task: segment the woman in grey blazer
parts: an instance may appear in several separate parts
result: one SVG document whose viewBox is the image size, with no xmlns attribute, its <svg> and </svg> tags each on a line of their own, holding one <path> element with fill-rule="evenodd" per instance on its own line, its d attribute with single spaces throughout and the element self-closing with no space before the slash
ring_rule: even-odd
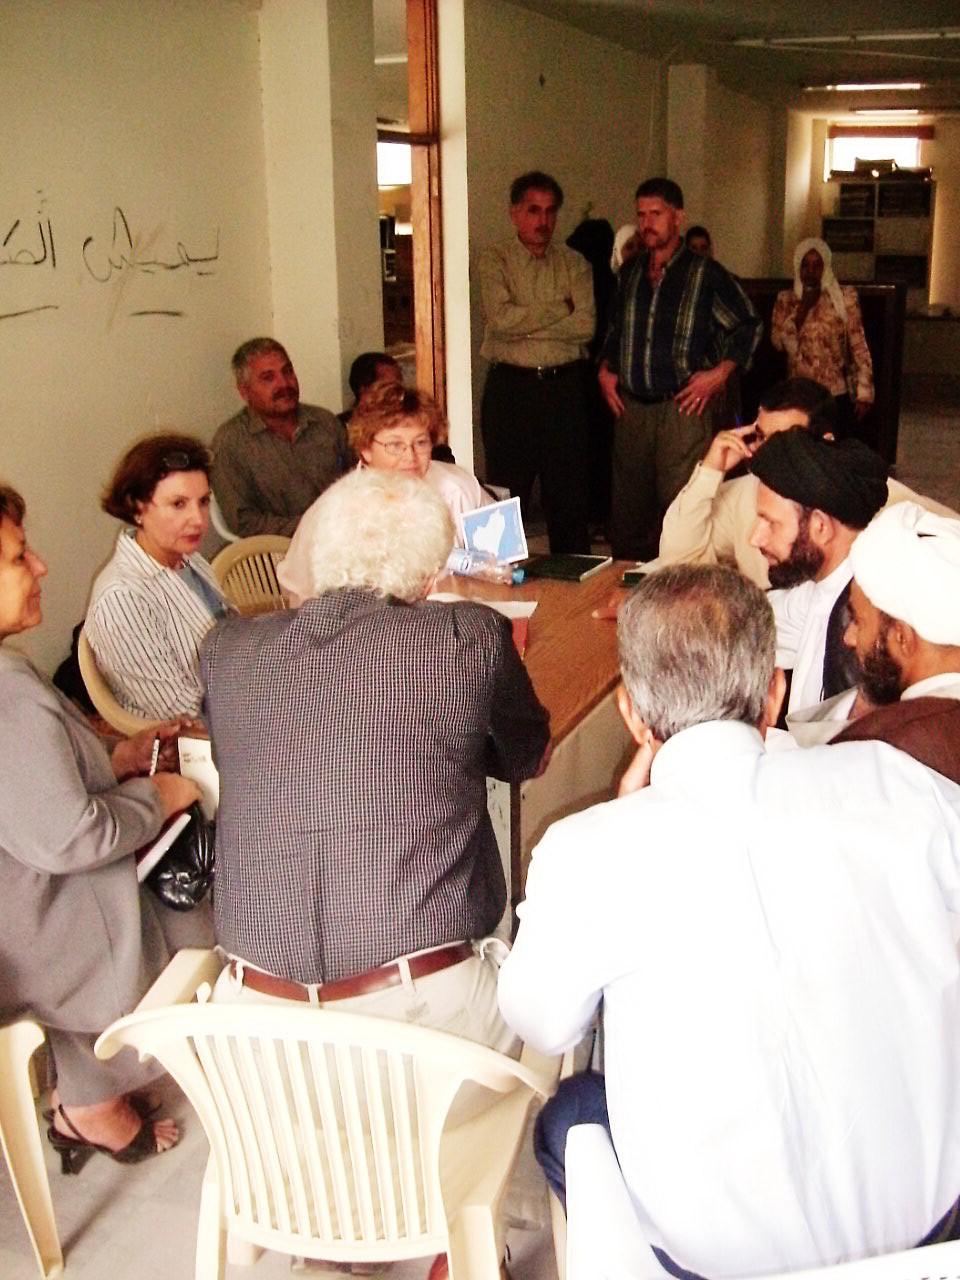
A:
<svg viewBox="0 0 960 1280">
<path fill-rule="evenodd" d="M 199 797 L 195 784 L 171 772 L 147 778 L 154 740 L 159 735 L 167 755 L 175 749 L 176 724 L 120 742 L 110 756 L 84 717 L 22 655 L 0 647 L 0 985 L 0 1018 L 29 1012 L 46 1026 L 58 1077 L 50 1142 L 61 1152 L 64 1172 L 78 1172 L 95 1149 L 128 1164 L 172 1146 L 179 1136 L 173 1120 L 147 1119 L 127 1095 L 159 1074 L 126 1051 L 110 1062 L 98 1062 L 92 1050 L 98 1032 L 134 1007 L 179 944 L 209 945 L 209 915 L 195 911 L 178 920 L 138 885 L 134 852 L 156 836 L 164 822 Z M 48 569 L 26 543 L 23 528 L 24 502 L 14 490 L 0 484 L 0 642 L 41 622 L 40 584 Z"/>
</svg>

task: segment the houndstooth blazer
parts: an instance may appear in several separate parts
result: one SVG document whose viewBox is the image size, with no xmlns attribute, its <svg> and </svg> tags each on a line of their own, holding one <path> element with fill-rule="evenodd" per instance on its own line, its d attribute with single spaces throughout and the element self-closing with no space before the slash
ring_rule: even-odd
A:
<svg viewBox="0 0 960 1280">
<path fill-rule="evenodd" d="M 401 603 L 349 588 L 307 601 L 300 609 L 251 620 L 227 619 L 212 630 L 200 649 L 206 713 L 220 776 L 215 907 L 218 943 L 269 972 L 308 983 L 335 980 L 420 949 L 487 934 L 496 926 L 506 902 L 505 881 L 486 805 L 486 775 L 518 781 L 534 774 L 549 738 L 548 717 L 516 652 L 507 620 L 481 604 Z"/>
</svg>

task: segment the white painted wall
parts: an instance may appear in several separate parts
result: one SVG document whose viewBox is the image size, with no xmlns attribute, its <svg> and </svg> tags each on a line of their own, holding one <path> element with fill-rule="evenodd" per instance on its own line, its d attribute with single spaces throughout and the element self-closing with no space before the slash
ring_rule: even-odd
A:
<svg viewBox="0 0 960 1280">
<path fill-rule="evenodd" d="M 362 350 L 382 347 L 383 333 L 376 176 L 376 118 L 372 5 L 334 0 L 263 0 L 260 17 L 263 118 L 275 335 L 288 347 L 298 373 L 303 400 L 338 409 L 342 406 L 348 365 Z"/>
<path fill-rule="evenodd" d="M 708 171 L 709 123 L 709 81 L 714 75 L 706 66 L 694 64 L 670 66 L 668 76 L 667 152 L 665 174 L 680 185 L 683 192 L 688 224 L 705 224 L 715 239 L 711 216 L 712 204 L 709 198 Z"/>
<path fill-rule="evenodd" d="M 466 152 L 470 249 L 473 260 L 484 245 L 514 233 L 509 220 L 508 186 L 515 176 L 535 167 L 554 174 L 567 196 L 555 236 L 562 242 L 590 208 L 591 216 L 608 218 L 615 227 L 634 218 L 633 193 L 640 178 L 660 171 L 664 160 L 663 129 L 665 94 L 657 64 L 630 51 L 501 0 L 472 0 L 464 7 L 466 83 Z M 470 306 L 475 422 L 479 424 L 479 398 L 483 374 L 479 360 L 482 320 L 477 280 L 471 279 Z"/>
<path fill-rule="evenodd" d="M 206 437 L 238 404 L 227 362 L 242 338 L 272 327 L 256 11 L 247 5 L 185 0 L 4 0 L 0 52 L 0 154 L 4 159 L 0 210 L 0 311 L 0 374 L 1 472 L 27 499 L 29 537 L 51 566 L 44 588 L 44 626 L 22 639 L 23 647 L 48 671 L 66 654 L 71 627 L 83 617 L 91 577 L 112 548 L 117 523 L 99 511 L 99 494 L 119 454 L 138 435 L 171 424 Z M 135 247 L 112 243 L 115 207 L 123 208 Z M 52 234 L 57 258 L 28 265 L 42 254 L 38 221 L 46 239 Z M 183 264 L 180 246 L 187 257 L 217 257 L 210 263 Z M 89 236 L 88 260 L 103 284 L 85 266 L 81 247 Z M 134 315 L 157 308 L 182 313 L 174 316 Z M 149 259 L 174 265 L 176 270 L 148 269 Z M 10 313 L 39 307 L 52 308 L 14 317 Z"/>
<path fill-rule="evenodd" d="M 822 147 L 820 175 L 814 172 L 814 128 L 814 118 L 791 110 L 788 114 L 786 148 L 783 252 L 780 270 L 790 277 L 793 272 L 792 258 L 794 246 L 807 237 L 820 234 L 820 214 L 819 195 L 822 173 Z"/>
<path fill-rule="evenodd" d="M 700 223 L 710 230 L 716 258 L 735 274 L 746 277 L 778 274 L 782 248 L 786 153 L 786 112 L 727 87 L 712 69 L 700 65 L 681 65 L 670 68 L 667 173 L 683 188 L 688 225 Z"/>
<path fill-rule="evenodd" d="M 935 122 L 935 139 L 921 143 L 921 163 L 932 167 L 937 186 L 934 222 L 930 298 L 931 303 L 948 306 L 953 312 L 960 312 L 960 187 L 960 119 L 944 118 Z"/>
<path fill-rule="evenodd" d="M 732 272 L 743 277 L 765 276 L 777 273 L 782 255 L 787 119 L 785 110 L 730 88 L 714 76 L 709 81 L 707 167 L 709 226 L 713 236 L 715 254 Z"/>
</svg>

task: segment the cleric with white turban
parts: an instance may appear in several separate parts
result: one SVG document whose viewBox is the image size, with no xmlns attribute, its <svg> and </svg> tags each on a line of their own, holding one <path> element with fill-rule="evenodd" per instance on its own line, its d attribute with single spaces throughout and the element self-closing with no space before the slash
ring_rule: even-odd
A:
<svg viewBox="0 0 960 1280">
<path fill-rule="evenodd" d="M 911 502 L 902 502 L 884 509 L 854 541 L 849 555 L 855 580 L 873 605 L 891 617 L 905 622 L 930 644 L 960 646 L 960 520 L 938 516 Z"/>
</svg>

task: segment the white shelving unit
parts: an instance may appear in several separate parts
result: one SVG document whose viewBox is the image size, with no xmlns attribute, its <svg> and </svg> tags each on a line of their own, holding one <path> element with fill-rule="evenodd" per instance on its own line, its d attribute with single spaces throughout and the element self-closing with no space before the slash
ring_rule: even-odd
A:
<svg viewBox="0 0 960 1280">
<path fill-rule="evenodd" d="M 841 282 L 884 283 L 905 283 L 908 288 L 908 306 L 922 306 L 928 301 L 935 194 L 935 184 L 927 171 L 916 173 L 899 172 L 878 178 L 856 175 L 830 181 L 824 185 L 822 203 L 822 236 L 833 252 L 834 273 Z"/>
</svg>

